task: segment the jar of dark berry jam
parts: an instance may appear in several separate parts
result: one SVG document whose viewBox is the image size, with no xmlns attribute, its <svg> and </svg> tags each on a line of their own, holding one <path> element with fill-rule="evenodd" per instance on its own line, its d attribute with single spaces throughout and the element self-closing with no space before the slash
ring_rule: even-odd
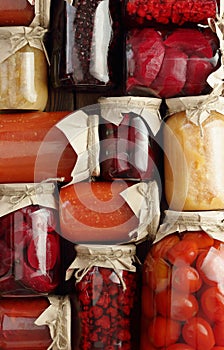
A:
<svg viewBox="0 0 224 350">
<path fill-rule="evenodd" d="M 152 349 L 165 349 L 169 350 L 182 349 L 218 349 L 224 345 L 224 337 L 223 328 L 224 322 L 224 290 L 223 286 L 224 264 L 224 213 L 220 211 L 196 212 L 182 212 L 166 211 L 164 220 L 159 228 L 157 236 L 146 257 L 143 267 L 142 289 L 141 334 L 141 350 Z"/>
<path fill-rule="evenodd" d="M 79 350 L 110 349 L 132 349 L 138 337 L 138 333 L 139 317 L 137 305 L 139 300 L 138 291 L 138 273 L 136 267 L 137 258 L 135 245 L 108 246 L 86 245 L 78 245 L 74 247 L 77 255 L 73 263 L 67 270 L 67 277 L 69 279 L 75 269 L 74 277 L 76 282 L 75 287 L 80 308 L 79 313 L 81 328 L 81 332 Z"/>
<path fill-rule="evenodd" d="M 123 59 L 122 38 L 123 38 L 121 22 L 121 2 L 118 0 L 111 1 L 107 0 L 76 1 L 55 0 L 52 13 L 53 20 L 51 26 L 52 39 L 51 74 L 52 84 L 56 87 L 74 88 L 80 90 L 93 90 L 103 91 L 119 85 L 122 78 L 122 64 L 117 64 L 118 59 L 121 63 Z"/>
<path fill-rule="evenodd" d="M 150 180 L 156 177 L 156 173 L 159 154 L 159 149 L 156 143 L 156 136 L 161 126 L 160 108 L 162 100 L 158 98 L 136 97 L 134 96 L 126 97 L 101 97 L 99 100 L 101 119 L 99 124 L 100 142 L 100 159 L 101 175 L 103 179 L 110 180 L 117 178 L 124 178 L 136 180 Z"/>
<path fill-rule="evenodd" d="M 59 281 L 60 245 L 60 236 L 58 232 L 58 221 L 56 200 L 54 183 L 41 183 L 39 184 L 14 184 L 0 185 L 0 205 L 1 203 L 0 215 L 0 295 L 21 295 L 45 293 L 49 293 L 54 291 L 58 285 Z"/>
<path fill-rule="evenodd" d="M 2 350 L 9 349 L 18 350 L 22 349 L 29 350 L 45 350 L 49 349 L 56 350 L 62 349 L 67 350 L 71 350 L 71 344 L 70 324 L 71 320 L 70 309 L 70 302 L 69 297 L 61 297 L 52 295 L 51 297 L 24 297 L 2 298 L 0 301 L 0 347 Z"/>
</svg>

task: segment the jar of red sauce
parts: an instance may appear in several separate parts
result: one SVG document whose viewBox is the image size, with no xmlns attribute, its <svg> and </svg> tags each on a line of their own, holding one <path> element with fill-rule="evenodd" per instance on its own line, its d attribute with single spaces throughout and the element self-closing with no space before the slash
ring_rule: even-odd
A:
<svg viewBox="0 0 224 350">
<path fill-rule="evenodd" d="M 16 0 L 18 1 L 10 0 L 1 0 L 0 5 L 0 26 L 29 26 L 31 23 L 34 17 L 35 13 L 35 8 L 33 4 L 31 4 L 31 1 L 27 0 Z"/>
<path fill-rule="evenodd" d="M 59 213 L 60 231 L 63 238 L 75 243 L 108 244 L 126 243 L 132 241 L 139 241 L 150 235 L 154 235 L 157 229 L 160 215 L 158 184 L 154 181 L 144 182 L 138 182 L 118 180 L 112 181 L 84 181 L 61 187 L 59 191 Z"/>
<path fill-rule="evenodd" d="M 96 245 L 75 245 L 76 257 L 74 261 L 67 270 L 67 278 L 71 278 L 74 272 L 75 289 L 79 306 L 79 311 L 78 316 L 80 320 L 80 344 L 76 349 L 82 350 L 106 349 L 132 349 L 137 340 L 139 340 L 139 314 L 137 305 L 139 300 L 138 291 L 138 279 L 139 275 L 136 267 L 137 263 L 135 254 L 136 250 L 135 245 L 106 246 Z"/>
<path fill-rule="evenodd" d="M 180 350 L 203 349 L 209 350 L 222 348 L 224 344 L 223 330 L 224 318 L 223 260 L 224 245 L 223 241 L 223 212 L 177 212 L 167 211 L 165 218 L 160 227 L 157 236 L 146 257 L 143 267 L 142 283 L 141 336 L 141 350 L 154 349 Z"/>
<path fill-rule="evenodd" d="M 58 223 L 58 213 L 56 204 L 55 187 L 55 183 L 43 183 L 41 184 L 22 184 L 0 185 L 0 190 L 1 196 L 0 201 L 1 205 L 0 216 L 0 283 L 0 295 L 23 295 L 46 294 L 51 293 L 55 291 L 60 281 L 60 239 Z"/>
<path fill-rule="evenodd" d="M 165 195 L 167 203 L 170 209 L 175 210 L 219 210 L 224 208 L 224 192 L 222 184 L 224 180 L 224 167 L 220 161 L 223 157 L 223 152 L 224 146 L 223 141 L 224 119 L 223 97 L 211 93 L 210 95 L 169 99 L 166 100 L 168 117 L 165 121 L 163 132 L 164 166 L 164 179 Z"/>
<path fill-rule="evenodd" d="M 50 297 L 24 297 L 4 298 L 0 299 L 0 318 L 1 322 L 0 333 L 0 347 L 2 350 L 9 349 L 18 350 L 22 349 L 31 350 L 46 350 L 50 348 L 54 350 L 59 350 L 59 345 L 63 345 L 63 349 L 70 350 L 71 348 L 70 337 L 71 337 L 70 330 L 71 315 L 70 314 L 70 302 L 68 297 L 52 296 Z"/>
<path fill-rule="evenodd" d="M 37 112 L 0 113 L 0 147 L 1 151 L 0 158 L 0 183 L 24 183 L 39 182 L 50 178 L 63 177 L 66 182 L 71 180 L 71 174 L 76 162 L 77 156 L 65 135 L 55 125 L 70 113 L 69 111 L 53 112 Z"/>
</svg>

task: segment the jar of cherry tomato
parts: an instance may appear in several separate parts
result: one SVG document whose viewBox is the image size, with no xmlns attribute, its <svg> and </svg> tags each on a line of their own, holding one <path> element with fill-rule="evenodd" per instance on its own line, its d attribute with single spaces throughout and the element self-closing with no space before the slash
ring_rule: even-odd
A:
<svg viewBox="0 0 224 350">
<path fill-rule="evenodd" d="M 137 285 L 139 275 L 136 268 L 137 259 L 135 254 L 136 250 L 135 245 L 107 246 L 87 245 L 75 245 L 76 257 L 74 261 L 67 270 L 67 278 L 71 277 L 74 271 L 75 288 L 80 308 L 79 315 L 81 326 L 81 330 L 79 350 L 110 349 L 132 349 L 139 336 L 138 329 L 139 321 L 138 319 L 139 315 L 137 306 L 139 301 Z"/>
<path fill-rule="evenodd" d="M 141 350 L 154 349 L 178 350 L 182 349 L 189 350 L 193 349 L 206 350 L 217 349 L 224 346 L 223 326 L 224 322 L 224 295 L 223 282 L 224 240 L 223 236 L 224 228 L 223 222 L 224 212 L 179 212 L 167 211 L 156 238 L 148 253 L 143 266 L 142 295 Z"/>
<path fill-rule="evenodd" d="M 0 228 L 0 295 L 21 295 L 45 293 L 49 293 L 54 291 L 59 283 L 60 243 L 60 236 L 58 233 L 58 214 L 56 202 L 55 187 L 55 183 L 42 183 L 38 184 L 14 184 L 0 185 Z"/>
<path fill-rule="evenodd" d="M 160 109 L 161 103 L 161 99 L 157 98 L 133 97 L 118 97 L 100 98 L 99 101 L 101 115 L 101 119 L 99 124 L 100 140 L 100 158 L 101 174 L 102 178 L 109 180 L 116 178 L 126 178 L 136 180 L 150 180 L 156 177 L 156 172 L 157 168 L 155 164 L 159 157 L 158 150 L 155 139 L 161 125 Z"/>
<path fill-rule="evenodd" d="M 0 318 L 1 322 L 0 333 L 0 347 L 2 350 L 9 349 L 18 350 L 22 349 L 43 350 L 51 349 L 55 350 L 62 349 L 62 345 L 64 350 L 71 350 L 70 337 L 70 324 L 71 320 L 70 313 L 70 301 L 68 297 L 50 296 L 52 297 L 35 297 L 4 298 L 0 300 Z"/>
<path fill-rule="evenodd" d="M 165 161 L 164 162 L 165 196 L 169 207 L 173 210 L 218 210 L 224 208 L 224 190 L 222 185 L 224 180 L 224 169 L 223 164 L 219 161 L 223 158 L 224 142 L 223 134 L 224 130 L 224 98 L 211 93 L 210 95 L 195 97 L 186 97 L 166 100 L 169 116 L 166 120 L 163 131 Z"/>
</svg>

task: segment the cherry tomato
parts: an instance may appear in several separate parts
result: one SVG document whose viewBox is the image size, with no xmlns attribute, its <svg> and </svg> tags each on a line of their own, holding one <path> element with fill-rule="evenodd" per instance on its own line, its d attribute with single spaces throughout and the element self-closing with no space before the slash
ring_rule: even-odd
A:
<svg viewBox="0 0 224 350">
<path fill-rule="evenodd" d="M 185 343 L 175 343 L 177 344 L 173 344 L 163 349 L 166 350 L 164 349 L 169 350 L 194 350 L 194 348 Z"/>
<path fill-rule="evenodd" d="M 183 239 L 184 240 L 193 240 L 197 245 L 198 249 L 208 248 L 209 247 L 213 246 L 214 242 L 214 239 L 205 232 L 203 231 L 192 231 L 184 234 Z"/>
<path fill-rule="evenodd" d="M 154 298 L 154 294 L 152 290 L 152 289 L 147 286 L 143 285 L 142 288 L 141 299 L 142 297 L 142 311 L 143 317 L 147 316 L 145 317 L 151 318 L 155 316 L 155 312 L 156 312 L 154 304 L 155 303 Z"/>
<path fill-rule="evenodd" d="M 166 290 L 156 294 L 155 298 L 156 302 L 156 309 L 161 315 L 165 317 L 167 316 L 174 320 L 181 321 L 185 321 L 190 318 L 196 315 L 198 311 L 198 302 L 193 294 L 188 294 L 180 293 L 176 291 Z"/>
<path fill-rule="evenodd" d="M 166 255 L 168 250 L 180 241 L 180 238 L 176 235 L 172 234 L 172 235 L 165 236 L 162 240 L 158 241 L 157 243 L 153 245 L 151 249 L 151 253 L 154 258 L 158 258 L 162 257 L 162 258 L 166 259 Z"/>
<path fill-rule="evenodd" d="M 171 268 L 169 264 L 164 260 L 160 258 L 156 258 L 158 259 L 152 259 L 151 264 L 151 266 L 149 266 L 145 269 L 144 273 L 145 277 L 144 278 L 144 282 L 148 284 L 152 289 L 156 291 L 160 291 L 164 289 L 170 284 Z"/>
<path fill-rule="evenodd" d="M 192 293 L 198 291 L 200 288 L 202 284 L 202 280 L 197 270 L 193 267 L 189 265 L 182 265 L 184 266 L 177 267 L 174 271 L 172 275 L 172 287 L 179 291 Z"/>
<path fill-rule="evenodd" d="M 208 251 L 206 251 L 199 254 L 196 263 L 196 268 L 199 273 L 199 274 L 204 282 L 205 283 L 208 285 L 212 286 L 216 286 L 217 284 L 217 282 L 213 281 L 207 276 L 203 270 L 203 263 L 205 258 L 206 258 Z M 212 268 L 212 261 L 210 262 L 211 266 L 211 270 Z M 208 261 L 207 263 L 207 270 L 208 268 Z M 208 274 L 211 275 L 213 274 Z"/>
<path fill-rule="evenodd" d="M 211 349 L 212 350 L 224 350 L 224 346 L 216 346 Z"/>
<path fill-rule="evenodd" d="M 195 259 L 196 259 L 198 252 L 197 244 L 193 241 L 189 240 L 181 240 L 175 245 L 169 249 L 167 253 L 167 257 L 171 264 L 173 264 L 177 266 L 180 266 L 184 264 L 192 264 Z"/>
<path fill-rule="evenodd" d="M 187 320 L 185 324 L 183 325 L 182 334 L 184 341 L 195 349 L 200 350 L 211 350 L 211 349 L 215 344 L 215 340 L 214 336 L 213 331 L 210 325 L 205 319 L 198 317 L 194 317 L 188 320 Z"/>
<path fill-rule="evenodd" d="M 166 318 L 159 316 L 157 316 L 150 322 L 149 327 L 149 338 L 152 345 L 156 347 L 161 347 L 168 346 L 174 343 L 176 343 L 179 337 L 181 328 L 180 323 L 176 321 Z"/>
<path fill-rule="evenodd" d="M 201 305 L 202 309 L 207 317 L 212 321 L 224 321 L 224 294 L 223 294 L 219 291 L 217 287 L 210 287 L 202 293 L 201 298 Z"/>
<path fill-rule="evenodd" d="M 220 346 L 220 348 L 224 349 L 224 321 L 220 322 L 218 322 L 214 324 L 213 329 L 214 334 L 215 338 L 215 341 L 216 345 Z"/>
</svg>

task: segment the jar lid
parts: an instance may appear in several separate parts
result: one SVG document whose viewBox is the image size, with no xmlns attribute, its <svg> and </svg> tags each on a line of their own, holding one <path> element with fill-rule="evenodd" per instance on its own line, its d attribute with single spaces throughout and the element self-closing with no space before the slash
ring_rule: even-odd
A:
<svg viewBox="0 0 224 350">
<path fill-rule="evenodd" d="M 90 269 L 94 267 L 102 267 L 112 269 L 116 273 L 120 280 L 122 284 L 124 289 L 126 288 L 125 284 L 119 271 L 120 270 L 126 270 L 132 272 L 136 272 L 136 267 L 133 263 L 139 263 L 139 262 L 135 254 L 136 252 L 136 246 L 132 244 L 127 244 L 125 245 L 75 245 L 74 247 L 77 254 L 75 259 L 72 263 L 67 270 L 66 275 L 66 280 L 70 279 L 73 274 L 74 270 L 76 270 L 75 274 L 76 282 L 81 281 L 83 277 L 87 274 Z"/>
<path fill-rule="evenodd" d="M 56 187 L 52 179 L 48 183 L 47 180 L 39 183 L 22 183 L 4 184 L 0 184 L 0 217 L 12 212 L 30 205 L 39 205 L 55 209 L 57 209 L 57 202 L 55 196 L 55 191 Z M 61 179 L 55 179 L 56 181 Z"/>
<path fill-rule="evenodd" d="M 215 111 L 219 113 L 224 115 L 224 97 L 219 95 L 223 92 L 223 87 L 222 85 L 212 91 L 212 93 L 208 95 L 196 96 L 182 97 L 167 99 L 166 102 L 168 110 L 167 113 L 167 117 L 177 113 L 185 111 L 186 113 L 186 119 L 191 122 L 198 126 L 199 126 L 210 116 L 212 111 Z"/>
<path fill-rule="evenodd" d="M 100 105 L 101 113 L 102 118 L 118 126 L 121 122 L 123 118 L 123 114 L 132 112 L 142 117 L 145 121 L 151 130 L 154 136 L 156 135 L 160 128 L 161 124 L 160 108 L 162 100 L 158 98 L 147 97 L 123 96 L 118 97 L 102 97 L 98 99 Z"/>
<path fill-rule="evenodd" d="M 219 240 L 224 241 L 224 211 L 211 211 L 183 212 L 168 210 L 164 212 L 165 216 L 158 230 L 154 244 L 166 236 L 173 233 L 179 233 L 187 231 L 203 231 L 209 234 L 215 239 Z"/>
</svg>

